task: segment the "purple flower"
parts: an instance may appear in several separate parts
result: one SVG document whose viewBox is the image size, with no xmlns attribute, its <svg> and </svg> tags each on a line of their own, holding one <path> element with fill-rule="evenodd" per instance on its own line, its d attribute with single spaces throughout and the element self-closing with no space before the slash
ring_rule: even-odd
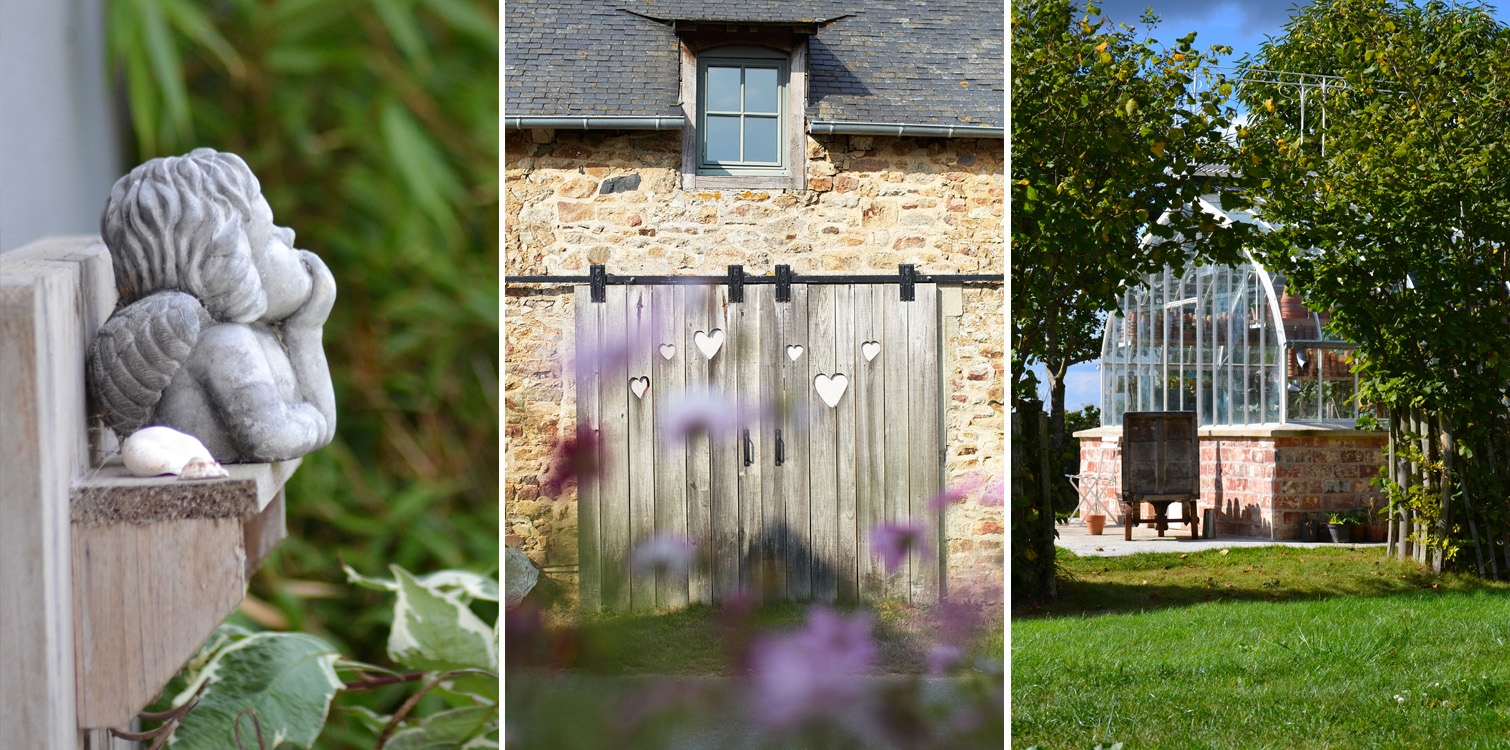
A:
<svg viewBox="0 0 1510 750">
<path fill-rule="evenodd" d="M 866 613 L 845 616 L 820 606 L 812 609 L 805 627 L 793 632 L 767 637 L 757 642 L 752 650 L 753 689 L 752 708 L 755 715 L 766 726 L 777 729 L 793 728 L 813 719 L 853 723 L 855 710 L 864 703 L 863 676 L 872 670 L 877 656 L 877 647 L 871 632 L 873 619 Z"/>
<path fill-rule="evenodd" d="M 692 391 L 670 402 L 663 413 L 660 428 L 671 446 L 681 445 L 691 438 L 703 434 L 711 436 L 722 437 L 733 434 L 741 425 L 738 404 L 723 394 L 713 391 Z"/>
<path fill-rule="evenodd" d="M 963 657 L 963 652 L 958 646 L 947 644 L 939 644 L 932 647 L 926 655 L 925 659 L 928 666 L 928 672 L 930 676 L 942 676 L 947 673 L 949 669 L 960 662 Z"/>
<path fill-rule="evenodd" d="M 972 640 L 987 620 L 984 610 L 989 604 L 960 596 L 960 591 L 945 599 L 932 609 L 930 618 L 937 637 L 941 644 L 959 644 Z"/>
<path fill-rule="evenodd" d="M 986 482 L 985 476 L 979 473 L 972 473 L 945 488 L 929 500 L 927 507 L 932 511 L 939 511 L 951 504 L 964 500 L 983 486 Z"/>
<path fill-rule="evenodd" d="M 665 330 L 665 326 L 635 325 L 631 322 L 627 323 L 623 336 L 611 337 L 605 329 L 598 340 L 580 340 L 576 341 L 575 364 L 581 372 L 590 372 L 595 369 L 610 370 L 626 366 L 634 355 L 646 351 L 653 361 L 661 357 L 655 353 L 661 343 L 680 343 L 666 340 L 673 339 L 676 333 Z"/>
<path fill-rule="evenodd" d="M 695 547 L 687 538 L 668 533 L 662 533 L 649 538 L 634 548 L 630 556 L 630 566 L 633 571 L 640 573 L 662 573 L 674 576 L 686 576 L 695 558 Z"/>
<path fill-rule="evenodd" d="M 554 447 L 549 473 L 541 483 L 541 488 L 547 496 L 558 497 L 562 491 L 573 479 L 590 477 L 597 472 L 597 440 L 590 430 L 578 428 L 575 437 L 559 440 Z"/>
<path fill-rule="evenodd" d="M 882 558 L 888 573 L 894 572 L 906 562 L 909 552 L 915 549 L 926 555 L 929 551 L 923 543 L 927 533 L 927 526 L 921 522 L 889 523 L 874 526 L 871 531 L 872 548 L 874 553 Z"/>
</svg>

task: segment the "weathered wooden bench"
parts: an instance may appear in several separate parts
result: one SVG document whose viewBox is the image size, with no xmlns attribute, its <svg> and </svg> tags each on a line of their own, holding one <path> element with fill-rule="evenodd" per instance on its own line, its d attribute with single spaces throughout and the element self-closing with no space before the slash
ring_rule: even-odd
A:
<svg viewBox="0 0 1510 750">
<path fill-rule="evenodd" d="M 85 385 L 85 348 L 114 307 L 117 297 L 109 256 L 97 237 L 48 238 L 0 255 L 0 569 L 0 701 L 0 745 L 19 748 L 131 748 L 137 744 L 111 737 L 108 728 L 126 728 L 244 598 L 249 577 L 285 534 L 282 486 L 300 462 L 228 466 L 229 478 L 199 481 L 131 477 L 118 460 L 113 432 L 89 416 Z"/>
</svg>

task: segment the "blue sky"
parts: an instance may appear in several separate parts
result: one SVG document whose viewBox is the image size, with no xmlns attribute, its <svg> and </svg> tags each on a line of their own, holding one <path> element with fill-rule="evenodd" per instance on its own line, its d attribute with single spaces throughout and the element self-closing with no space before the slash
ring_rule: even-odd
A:
<svg viewBox="0 0 1510 750">
<path fill-rule="evenodd" d="M 1098 3 L 1104 15 L 1115 21 L 1132 24 L 1142 30 L 1139 20 L 1143 11 L 1151 6 L 1162 22 L 1150 32 L 1153 37 L 1167 44 L 1192 31 L 1197 32 L 1195 44 L 1202 51 L 1217 43 L 1233 47 L 1233 55 L 1222 60 L 1223 65 L 1232 64 L 1246 54 L 1256 53 L 1267 36 L 1280 37 L 1294 7 L 1293 3 L 1264 0 L 1106 0 Z M 1073 411 L 1088 403 L 1099 404 L 1099 372 L 1094 361 L 1073 366 L 1066 378 L 1066 409 Z M 1493 15 L 1510 25 L 1510 11 L 1503 6 L 1510 4 L 1508 0 L 1505 4 L 1488 3 L 1497 7 Z M 1044 380 L 1039 366 L 1040 381 Z"/>
</svg>

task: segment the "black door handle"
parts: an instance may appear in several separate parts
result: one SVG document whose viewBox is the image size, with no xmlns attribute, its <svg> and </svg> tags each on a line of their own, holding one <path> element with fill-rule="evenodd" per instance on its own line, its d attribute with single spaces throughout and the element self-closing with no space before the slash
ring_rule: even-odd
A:
<svg viewBox="0 0 1510 750">
<path fill-rule="evenodd" d="M 749 430 L 746 428 L 743 432 L 744 466 L 751 466 L 753 462 L 752 453 L 753 455 L 753 445 L 751 439 Z"/>
<path fill-rule="evenodd" d="M 781 466 L 784 462 L 784 443 L 782 439 L 780 430 L 775 430 L 775 446 L 776 450 L 775 461 L 775 466 Z"/>
</svg>

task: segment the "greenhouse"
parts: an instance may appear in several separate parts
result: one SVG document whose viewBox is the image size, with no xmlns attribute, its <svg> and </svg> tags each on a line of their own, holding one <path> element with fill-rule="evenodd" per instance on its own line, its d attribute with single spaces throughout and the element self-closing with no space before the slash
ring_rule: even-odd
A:
<svg viewBox="0 0 1510 750">
<path fill-rule="evenodd" d="M 1081 445 L 1081 512 L 1104 512 L 1115 521 L 1121 520 L 1121 425 L 1127 411 L 1195 411 L 1199 427 L 1201 532 L 1275 538 L 1305 537 L 1313 522 L 1330 513 L 1365 512 L 1380 505 L 1380 496 L 1370 483 L 1383 461 L 1384 434 L 1355 427 L 1359 409 L 1357 375 L 1352 372 L 1354 345 L 1326 333 L 1327 312 L 1310 310 L 1287 287 L 1284 274 L 1267 269 L 1245 251 L 1245 262 L 1234 266 L 1189 266 L 1179 275 L 1168 269 L 1144 277 L 1139 285 L 1125 290 L 1118 311 L 1104 323 L 1101 363 L 1101 427 L 1076 433 Z M 1216 196 L 1207 196 L 1200 208 L 1217 217 L 1269 226 L 1245 213 L 1221 211 Z"/>
<path fill-rule="evenodd" d="M 1243 266 L 1197 266 L 1176 277 L 1168 270 L 1145 277 L 1143 285 L 1125 291 L 1119 313 L 1107 318 L 1101 359 L 1102 425 L 1118 426 L 1125 411 L 1196 411 L 1202 426 L 1250 425 L 1307 421 L 1352 421 L 1356 414 L 1356 376 L 1351 371 L 1351 344 L 1328 335 L 1324 329 L 1327 317 L 1307 309 L 1295 295 L 1286 295 L 1284 275 L 1267 270 L 1250 258 Z"/>
</svg>

